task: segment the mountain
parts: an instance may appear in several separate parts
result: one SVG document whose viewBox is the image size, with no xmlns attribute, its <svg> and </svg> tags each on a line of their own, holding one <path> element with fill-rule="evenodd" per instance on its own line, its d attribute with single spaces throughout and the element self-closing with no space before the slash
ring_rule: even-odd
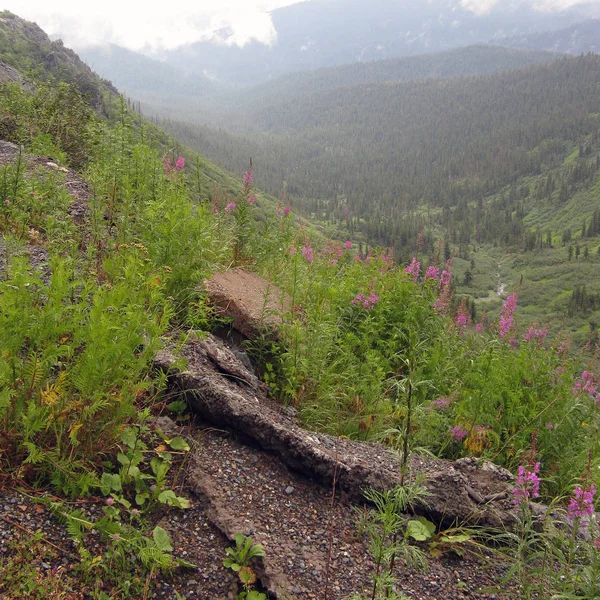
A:
<svg viewBox="0 0 600 600">
<path fill-rule="evenodd" d="M 117 94 L 117 90 L 109 83 L 100 79 L 88 66 L 84 64 L 73 50 L 66 48 L 60 40 L 51 41 L 42 29 L 35 24 L 20 18 L 8 11 L 1 11 L 0 16 L 0 59 L 10 68 L 4 69 L 4 79 L 12 81 L 21 80 L 25 77 L 45 81 L 55 79 L 73 84 L 81 93 L 89 99 L 94 107 L 98 109 L 103 105 L 105 94 Z"/>
<path fill-rule="evenodd" d="M 209 76 L 222 82 L 237 84 L 259 83 L 291 72 L 355 62 L 360 62 L 440 51 L 470 44 L 485 43 L 495 39 L 561 28 L 582 20 L 582 15 L 574 9 L 560 12 L 539 12 L 523 3 L 497 3 L 487 14 L 478 14 L 464 7 L 464 3 L 457 0 L 407 0 L 400 2 L 385 0 L 313 0 L 274 10 L 271 14 L 278 40 L 271 47 L 253 41 L 242 48 L 228 44 L 228 31 L 217 32 L 217 39 L 186 45 L 164 54 L 166 62 L 187 72 Z"/>
<path fill-rule="evenodd" d="M 576 55 L 581 53 L 596 52 L 600 51 L 600 20 L 592 19 L 555 31 L 549 31 L 522 35 L 494 40 L 498 44 L 506 47 L 537 51 L 546 51 Z"/>
<path fill-rule="evenodd" d="M 478 45 L 441 52 L 408 57 L 356 63 L 288 74 L 264 83 L 240 88 L 209 81 L 203 76 L 187 75 L 176 68 L 116 46 L 105 48 L 89 48 L 81 52 L 91 66 L 134 99 L 142 102 L 146 113 L 201 123 L 221 124 L 231 130 L 249 111 L 271 103 L 276 99 L 294 101 L 298 96 L 338 87 L 360 84 L 431 78 L 447 78 L 469 75 L 483 75 L 512 70 L 556 60 L 557 55 L 547 52 L 533 52 L 486 45 Z"/>
<path fill-rule="evenodd" d="M 199 74 L 189 75 L 174 66 L 113 44 L 105 46 L 94 46 L 83 48 L 78 51 L 79 56 L 96 72 L 107 78 L 120 90 L 134 97 L 137 92 L 149 92 L 174 95 L 181 94 L 197 97 L 216 92 L 216 84 L 203 75 Z"/>
</svg>

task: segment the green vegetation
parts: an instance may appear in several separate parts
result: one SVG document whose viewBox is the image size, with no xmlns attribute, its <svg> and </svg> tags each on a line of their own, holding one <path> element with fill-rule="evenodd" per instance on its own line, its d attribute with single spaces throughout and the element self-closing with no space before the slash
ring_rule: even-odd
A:
<svg viewBox="0 0 600 600">
<path fill-rule="evenodd" d="M 29 163 L 22 151 L 0 169 L 0 469 L 17 483 L 50 488 L 67 499 L 100 493 L 105 499 L 102 515 L 95 522 L 61 500 L 50 505 L 79 546 L 82 582 L 93 597 L 141 597 L 158 572 L 189 566 L 176 557 L 165 529 L 148 523 L 159 508 L 186 509 L 187 499 L 175 493 L 172 466 L 183 459 L 188 448 L 181 438 L 170 439 L 147 428 L 153 405 L 163 400 L 164 378 L 152 371 L 152 358 L 167 336 L 184 339 L 189 330 L 209 330 L 223 324 L 213 316 L 199 285 L 206 276 L 235 264 L 254 269 L 282 288 L 291 298 L 278 342 L 260 338 L 249 346 L 275 399 L 296 406 L 306 426 L 357 440 L 378 440 L 399 451 L 404 472 L 409 454 L 420 451 L 451 459 L 466 456 L 484 457 L 519 472 L 515 500 L 519 505 L 531 498 L 575 500 L 566 510 L 578 528 L 593 510 L 593 485 L 600 486 L 600 400 L 598 360 L 591 347 L 569 354 L 566 334 L 549 340 L 545 326 L 519 330 L 517 295 L 526 296 L 527 287 L 517 287 L 498 311 L 490 309 L 485 319 L 473 318 L 472 305 L 455 298 L 447 246 L 431 252 L 431 239 L 422 234 L 415 240 L 419 251 L 408 267 L 398 265 L 389 252 L 324 239 L 296 220 L 286 207 L 255 199 L 251 168 L 230 194 L 215 180 L 228 181 L 225 174 L 191 155 L 173 155 L 166 135 L 148 125 L 123 102 L 106 96 L 104 113 L 97 114 L 70 83 L 50 81 L 29 91 L 14 84 L 1 88 L 0 103 L 6 135 L 29 150 L 47 148 L 64 163 L 79 167 L 90 189 L 76 201 L 88 205 L 83 222 L 74 221 L 69 211 L 74 199 L 65 189 L 63 171 Z M 369 531 L 378 562 L 372 597 L 387 596 L 395 556 L 419 563 L 423 555 L 407 542 L 433 535 L 425 522 L 406 521 L 397 515 L 418 493 L 405 486 L 384 496 L 370 496 L 380 511 Z M 567 552 L 558 540 L 566 528 L 558 526 L 547 534 L 546 556 L 560 565 L 537 578 L 543 595 L 584 598 L 597 591 L 599 564 L 597 530 L 584 542 L 572 535 Z M 22 546 L 1 570 L 0 591 L 40 597 L 58 583 L 51 578 L 32 584 L 35 575 L 23 569 Z M 517 563 L 525 587 L 539 555 L 524 527 Z M 241 573 L 258 547 L 241 537 L 229 556 Z M 462 257 L 474 279 L 459 277 L 466 288 L 481 275 L 485 262 Z M 87 530 L 97 533 L 105 544 L 100 555 L 92 555 L 84 540 Z M 569 300 L 573 311 L 589 309 L 590 296 L 581 289 Z M 251 571 L 244 570 L 242 598 L 257 598 Z M 585 151 L 574 162 L 584 179 L 593 172 Z M 580 238 L 597 235 L 598 217 L 592 214 Z M 519 205 L 509 189 L 494 198 Z M 460 542 L 447 536 L 436 541 L 448 545 Z M 583 73 L 596 72 L 583 58 Z M 561 243 L 551 233 L 549 247 Z M 538 236 L 529 252 L 538 251 Z M 556 201 L 556 190 L 544 197 Z"/>
</svg>

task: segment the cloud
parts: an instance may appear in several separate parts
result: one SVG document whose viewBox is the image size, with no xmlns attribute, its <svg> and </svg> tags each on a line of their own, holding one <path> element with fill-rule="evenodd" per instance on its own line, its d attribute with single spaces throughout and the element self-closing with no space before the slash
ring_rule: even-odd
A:
<svg viewBox="0 0 600 600">
<path fill-rule="evenodd" d="M 463 8 L 472 12 L 478 15 L 485 15 L 490 13 L 495 7 L 499 2 L 499 0 L 461 0 L 460 4 Z"/>
<path fill-rule="evenodd" d="M 567 9 L 576 6 L 583 6 L 598 9 L 600 6 L 600 0 L 460 0 L 461 7 L 474 13 L 479 16 L 490 14 L 496 7 L 501 8 L 505 6 L 513 7 L 520 5 L 528 5 L 540 12 L 554 12 Z"/>
<path fill-rule="evenodd" d="M 105 43 L 115 43 L 133 50 L 145 50 L 172 49 L 185 44 L 203 40 L 212 40 L 222 44 L 243 46 L 253 40 L 269 45 L 276 41 L 277 37 L 269 11 L 278 7 L 291 4 L 298 0 L 181 0 L 169 5 L 155 0 L 141 1 L 104 0 L 95 3 L 78 0 L 54 0 L 50 3 L 46 0 L 2 0 L 3 7 L 24 18 L 35 21 L 48 35 L 60 35 L 65 43 L 76 48 Z"/>
</svg>

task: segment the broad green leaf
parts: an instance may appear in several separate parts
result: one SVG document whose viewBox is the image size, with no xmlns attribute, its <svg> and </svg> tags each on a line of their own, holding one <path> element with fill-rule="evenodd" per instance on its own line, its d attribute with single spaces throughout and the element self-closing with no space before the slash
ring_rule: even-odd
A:
<svg viewBox="0 0 600 600">
<path fill-rule="evenodd" d="M 177 437 L 172 439 L 167 442 L 172 449 L 176 451 L 189 451 L 190 447 L 187 441 L 181 437 Z"/>
<path fill-rule="evenodd" d="M 407 523 L 405 535 L 414 539 L 417 541 L 424 541 L 430 538 L 432 535 L 428 527 L 419 520 L 412 520 Z"/>
<path fill-rule="evenodd" d="M 159 549 L 164 551 L 171 552 L 173 549 L 170 542 L 170 539 L 167 533 L 162 527 L 156 526 L 153 531 L 153 538 L 156 545 Z"/>
</svg>

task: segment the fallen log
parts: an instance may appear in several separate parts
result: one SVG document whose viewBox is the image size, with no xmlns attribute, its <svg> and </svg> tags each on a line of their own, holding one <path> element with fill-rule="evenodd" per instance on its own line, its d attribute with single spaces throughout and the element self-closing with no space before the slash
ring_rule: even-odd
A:
<svg viewBox="0 0 600 600">
<path fill-rule="evenodd" d="M 192 412 L 214 425 L 229 428 L 247 437 L 264 449 L 277 455 L 287 466 L 329 486 L 334 482 L 353 499 L 362 500 L 364 490 L 370 487 L 381 491 L 399 485 L 401 476 L 399 459 L 390 450 L 379 444 L 359 442 L 305 430 L 279 406 L 268 398 L 266 389 L 231 350 L 219 339 L 211 335 L 196 334 L 176 354 L 172 348 L 161 351 L 155 358 L 155 366 L 167 374 L 170 394 L 181 394 L 186 400 Z M 423 475 L 429 495 L 424 502 L 415 507 L 415 513 L 426 515 L 437 523 L 512 528 L 517 519 L 512 501 L 512 476 L 510 472 L 489 462 L 472 459 L 449 461 L 426 456 L 412 455 L 409 464 L 409 476 Z M 188 364 L 181 368 L 182 361 Z"/>
</svg>

